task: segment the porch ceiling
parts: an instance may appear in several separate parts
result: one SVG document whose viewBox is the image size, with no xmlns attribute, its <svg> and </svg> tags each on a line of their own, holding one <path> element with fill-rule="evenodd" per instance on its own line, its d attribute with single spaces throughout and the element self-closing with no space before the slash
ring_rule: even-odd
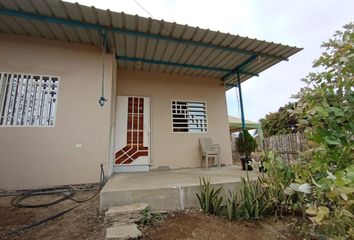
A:
<svg viewBox="0 0 354 240">
<path fill-rule="evenodd" d="M 138 16 L 98 9 L 77 4 L 70 3 L 59 0 L 0 0 L 0 32 L 12 34 L 24 35 L 57 40 L 102 46 L 102 33 L 107 32 L 108 47 L 114 48 L 118 62 L 120 68 L 132 69 L 209 77 L 220 78 L 229 89 L 237 82 L 233 73 L 239 70 L 241 82 L 259 74 L 266 69 L 288 58 L 303 49 L 277 43 L 262 41 L 255 39 L 193 27 Z"/>
</svg>

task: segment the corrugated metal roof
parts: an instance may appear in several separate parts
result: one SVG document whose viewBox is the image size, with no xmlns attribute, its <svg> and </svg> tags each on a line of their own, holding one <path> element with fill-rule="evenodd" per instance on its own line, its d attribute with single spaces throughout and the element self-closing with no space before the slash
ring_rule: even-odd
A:
<svg viewBox="0 0 354 240">
<path fill-rule="evenodd" d="M 257 59 L 248 64 L 241 69 L 241 82 L 246 80 L 298 52 L 300 48 L 233 35 L 185 25 L 120 13 L 84 6 L 77 3 L 73 4 L 59 0 L 0 0 L 0 32 L 38 37 L 42 38 L 95 45 L 100 47 L 103 29 L 108 32 L 108 44 L 116 50 L 116 55 L 123 57 L 118 59 L 118 64 L 120 68 L 136 69 L 150 71 L 160 71 L 169 73 L 220 78 L 229 73 L 251 56 L 257 56 Z M 229 84 L 235 83 L 235 78 L 230 77 L 224 81 Z"/>
</svg>

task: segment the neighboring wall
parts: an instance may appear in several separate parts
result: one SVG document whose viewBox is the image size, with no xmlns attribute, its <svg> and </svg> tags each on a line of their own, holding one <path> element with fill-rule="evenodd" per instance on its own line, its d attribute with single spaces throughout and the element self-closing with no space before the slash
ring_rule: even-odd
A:
<svg viewBox="0 0 354 240">
<path fill-rule="evenodd" d="M 225 93 L 225 89 L 220 83 L 219 79 L 204 78 L 179 75 L 167 74 L 157 72 L 135 71 L 118 69 L 117 92 L 118 95 L 135 96 L 144 96 L 151 97 L 151 159 L 152 168 L 157 168 L 160 166 L 168 166 L 171 168 L 194 167 L 200 167 L 201 161 L 199 150 L 199 138 L 204 137 L 211 137 L 213 142 L 221 145 L 221 162 L 228 165 L 232 164 L 232 160 Z M 207 105 L 208 129 L 208 133 L 172 133 L 172 127 L 171 104 L 171 100 L 184 100 L 205 101 Z"/>
<path fill-rule="evenodd" d="M 109 100 L 103 108 L 99 107 L 98 100 L 101 91 L 102 57 L 99 49 L 92 46 L 45 40 L 34 38 L 5 35 L 0 35 L 0 71 L 60 76 L 57 114 L 56 115 L 56 127 L 0 127 L 0 188 L 11 189 L 19 189 L 78 183 L 90 183 L 99 181 L 100 164 L 103 163 L 107 170 L 109 156 L 109 132 L 111 104 Z M 106 98 L 111 99 L 111 94 L 114 58 L 107 55 L 106 62 L 105 80 Z M 75 148 L 75 144 L 82 144 L 82 148 Z"/>
</svg>

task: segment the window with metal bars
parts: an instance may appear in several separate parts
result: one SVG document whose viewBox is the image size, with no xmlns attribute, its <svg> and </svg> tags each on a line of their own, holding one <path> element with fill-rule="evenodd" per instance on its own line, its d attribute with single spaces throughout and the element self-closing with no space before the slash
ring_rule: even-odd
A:
<svg viewBox="0 0 354 240">
<path fill-rule="evenodd" d="M 59 77 L 16 73 L 0 72 L 0 126 L 38 126 L 51 127 L 55 125 L 55 118 L 57 106 L 57 101 Z"/>
<path fill-rule="evenodd" d="M 172 103 L 172 122 L 173 132 L 187 132 L 196 133 L 207 132 L 207 117 L 206 104 L 203 102 L 185 101 L 174 100 Z"/>
</svg>

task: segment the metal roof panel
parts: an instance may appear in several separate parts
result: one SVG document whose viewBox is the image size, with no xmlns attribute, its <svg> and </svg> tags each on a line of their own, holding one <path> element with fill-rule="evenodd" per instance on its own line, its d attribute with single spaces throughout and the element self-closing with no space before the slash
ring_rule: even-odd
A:
<svg viewBox="0 0 354 240">
<path fill-rule="evenodd" d="M 0 3 L 0 7 L 8 9 L 17 10 L 19 9 L 18 6 L 17 6 L 15 1 L 11 0 L 2 0 Z"/>
<path fill-rule="evenodd" d="M 0 32 L 15 34 L 89 44 L 100 46 L 102 35 L 100 28 L 109 31 L 108 38 L 110 47 L 114 47 L 117 55 L 122 56 L 136 57 L 142 59 L 158 60 L 180 64 L 186 64 L 201 66 L 215 67 L 232 70 L 253 55 L 260 56 L 253 62 L 242 69 L 257 74 L 282 60 L 291 56 L 301 50 L 300 48 L 233 35 L 170 22 L 121 13 L 98 9 L 92 7 L 55 0 L 0 0 Z M 153 70 L 177 74 L 188 74 L 194 76 L 221 77 L 225 72 L 205 70 L 176 66 L 168 66 L 164 64 L 155 64 L 140 62 L 134 62 L 118 60 L 119 68 L 139 69 L 148 71 Z M 62 19 L 55 23 L 34 17 L 38 15 L 26 15 L 27 13 Z M 242 81 L 249 79 L 250 75 L 241 74 Z M 3 10 L 16 11 L 15 16 L 8 12 L 5 14 Z M 95 24 L 81 27 L 80 24 Z M 25 16 L 34 19 L 26 19 Z M 234 78 L 227 80 L 232 82 Z M 78 22 L 68 22 L 73 20 Z M 112 32 L 113 27 L 116 31 Z"/>
</svg>

